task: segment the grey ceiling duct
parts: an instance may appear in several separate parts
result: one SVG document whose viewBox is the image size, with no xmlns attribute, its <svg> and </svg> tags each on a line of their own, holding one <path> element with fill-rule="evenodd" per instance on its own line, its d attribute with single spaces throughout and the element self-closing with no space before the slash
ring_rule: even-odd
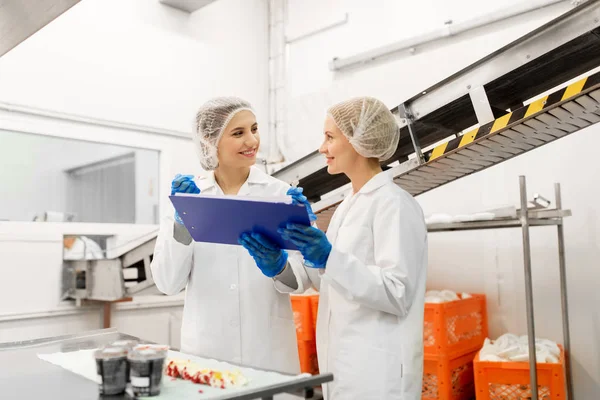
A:
<svg viewBox="0 0 600 400">
<path fill-rule="evenodd" d="M 81 0 L 0 0 L 0 56 L 2 56 L 52 21 L 79 2 Z"/>
</svg>

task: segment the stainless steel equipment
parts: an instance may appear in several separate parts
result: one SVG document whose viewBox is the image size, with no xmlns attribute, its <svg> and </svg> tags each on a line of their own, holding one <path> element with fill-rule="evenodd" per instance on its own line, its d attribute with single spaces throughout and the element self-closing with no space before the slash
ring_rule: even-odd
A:
<svg viewBox="0 0 600 400">
<path fill-rule="evenodd" d="M 160 294 L 153 281 L 150 268 L 157 236 L 157 232 L 152 233 L 129 242 L 117 248 L 104 251 L 108 258 L 98 259 L 64 260 L 63 264 L 62 283 L 63 299 L 74 299 L 80 304 L 81 300 L 116 301 L 135 296 L 143 295 Z"/>
</svg>

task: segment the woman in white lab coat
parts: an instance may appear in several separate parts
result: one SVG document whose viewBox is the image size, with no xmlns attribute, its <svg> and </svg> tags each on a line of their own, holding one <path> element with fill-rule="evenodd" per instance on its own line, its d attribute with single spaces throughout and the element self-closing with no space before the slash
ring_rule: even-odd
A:
<svg viewBox="0 0 600 400">
<path fill-rule="evenodd" d="M 421 207 L 409 194 L 394 183 L 390 174 L 381 170 L 380 163 L 393 155 L 399 141 L 399 131 L 395 118 L 384 104 L 376 99 L 365 97 L 350 100 L 330 107 L 325 123 L 325 139 L 319 151 L 327 158 L 329 174 L 345 173 L 351 181 L 352 190 L 335 211 L 326 234 L 315 228 L 290 224 L 279 233 L 286 239 L 290 239 L 300 248 L 320 295 L 317 329 L 317 348 L 320 371 L 334 373 L 334 381 L 325 388 L 325 400 L 379 399 L 392 400 L 416 400 L 421 398 L 423 359 L 423 333 L 424 301 L 427 259 L 427 232 Z"/>
<path fill-rule="evenodd" d="M 300 372 L 294 323 L 289 296 L 280 292 L 303 292 L 309 281 L 300 256 L 289 255 L 271 245 L 266 238 L 255 235 L 245 235 L 239 242 L 245 247 L 194 242 L 176 213 L 174 218 L 169 216 L 162 221 L 151 267 L 154 280 L 158 288 L 167 295 L 174 295 L 186 288 L 181 335 L 181 348 L 183 352 L 239 364 L 292 373 Z M 171 192 L 218 194 L 249 196 L 273 196 L 290 194 L 297 202 L 306 203 L 306 198 L 297 190 L 254 167 L 260 143 L 256 118 L 249 103 L 237 98 L 216 98 L 205 104 L 197 113 L 194 142 L 203 168 L 209 172 L 208 177 L 196 179 L 188 175 L 177 175 L 173 181 Z M 235 215 L 228 215 L 223 218 L 235 218 Z"/>
</svg>

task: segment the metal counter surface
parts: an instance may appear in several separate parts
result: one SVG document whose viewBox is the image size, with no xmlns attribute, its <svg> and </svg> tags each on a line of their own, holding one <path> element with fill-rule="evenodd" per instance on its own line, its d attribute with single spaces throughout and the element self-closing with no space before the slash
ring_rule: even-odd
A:
<svg viewBox="0 0 600 400">
<path fill-rule="evenodd" d="M 122 339 L 132 339 L 137 340 L 141 343 L 151 343 L 141 339 L 121 333 L 113 329 L 105 329 L 72 335 L 18 342 L 0 344 L 0 398 L 4 400 L 23 399 L 65 400 L 132 399 L 127 394 L 115 396 L 99 396 L 97 383 L 38 358 L 37 354 L 44 353 L 67 352 L 97 348 Z M 302 377 L 291 382 L 257 390 L 248 395 L 224 396 L 223 399 L 228 398 L 241 400 L 261 398 L 270 400 L 274 394 L 316 386 L 333 380 L 333 376 L 328 374 Z"/>
</svg>

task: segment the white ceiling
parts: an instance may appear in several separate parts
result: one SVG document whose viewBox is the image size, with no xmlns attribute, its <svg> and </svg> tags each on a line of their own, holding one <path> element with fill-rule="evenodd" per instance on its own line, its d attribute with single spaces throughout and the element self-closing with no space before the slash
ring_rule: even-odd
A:
<svg viewBox="0 0 600 400">
<path fill-rule="evenodd" d="M 163 4 L 191 13 L 217 0 L 158 0 Z"/>
</svg>

